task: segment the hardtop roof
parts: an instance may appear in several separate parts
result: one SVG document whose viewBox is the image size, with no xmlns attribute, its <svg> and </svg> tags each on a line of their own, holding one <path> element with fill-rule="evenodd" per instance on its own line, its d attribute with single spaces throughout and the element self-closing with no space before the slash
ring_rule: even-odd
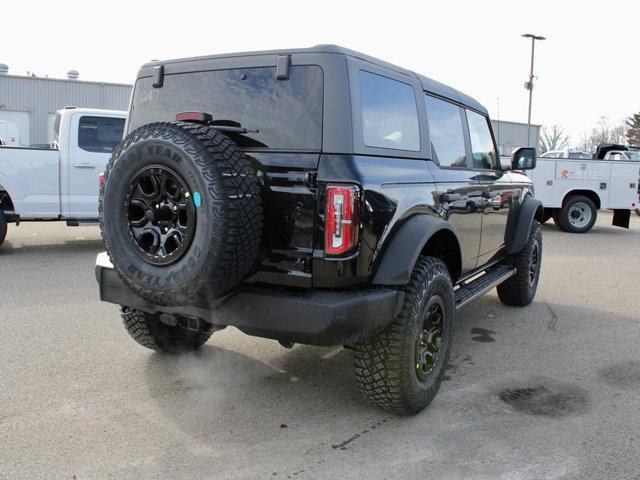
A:
<svg viewBox="0 0 640 480">
<path fill-rule="evenodd" d="M 417 79 L 421 82 L 423 90 L 454 101 L 465 106 L 486 114 L 487 110 L 475 99 L 449 86 L 425 76 L 368 55 L 336 45 L 324 44 L 307 48 L 271 50 L 242 52 L 210 55 L 152 62 L 146 63 L 143 68 L 166 64 L 186 62 L 197 60 L 210 60 L 248 56 L 273 55 L 289 55 L 303 53 L 316 53 L 337 54 L 352 57 Z"/>
</svg>

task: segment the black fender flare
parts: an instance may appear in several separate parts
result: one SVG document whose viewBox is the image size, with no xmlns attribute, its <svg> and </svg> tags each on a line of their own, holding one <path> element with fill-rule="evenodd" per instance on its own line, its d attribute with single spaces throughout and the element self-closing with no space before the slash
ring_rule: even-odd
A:
<svg viewBox="0 0 640 480">
<path fill-rule="evenodd" d="M 510 255 L 519 252 L 526 244 L 536 213 L 543 210 L 543 205 L 541 201 L 527 194 L 517 208 L 512 209 L 507 220 L 507 227 L 505 231 L 505 239 L 506 253 Z"/>
<path fill-rule="evenodd" d="M 407 284 L 419 255 L 431 237 L 439 231 L 448 230 L 454 235 L 457 241 L 458 256 L 460 253 L 460 243 L 458 235 L 453 225 L 440 218 L 424 214 L 420 214 L 410 218 L 398 229 L 392 239 L 390 239 L 386 248 L 382 253 L 382 257 L 372 283 L 378 285 L 403 285 Z"/>
</svg>

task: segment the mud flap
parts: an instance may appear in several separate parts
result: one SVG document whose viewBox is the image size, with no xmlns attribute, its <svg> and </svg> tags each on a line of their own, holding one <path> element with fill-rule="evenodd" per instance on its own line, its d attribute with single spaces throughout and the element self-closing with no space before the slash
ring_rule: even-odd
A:
<svg viewBox="0 0 640 480">
<path fill-rule="evenodd" d="M 629 229 L 631 211 L 627 209 L 615 209 L 614 212 L 612 224 L 614 226 L 625 228 Z"/>
</svg>

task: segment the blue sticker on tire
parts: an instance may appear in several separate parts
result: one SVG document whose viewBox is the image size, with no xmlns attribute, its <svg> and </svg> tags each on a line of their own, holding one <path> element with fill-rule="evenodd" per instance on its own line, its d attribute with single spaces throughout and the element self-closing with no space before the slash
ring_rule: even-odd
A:
<svg viewBox="0 0 640 480">
<path fill-rule="evenodd" d="M 201 197 L 199 193 L 200 192 L 194 192 L 193 195 L 193 199 L 195 207 L 198 208 L 201 206 Z"/>
</svg>

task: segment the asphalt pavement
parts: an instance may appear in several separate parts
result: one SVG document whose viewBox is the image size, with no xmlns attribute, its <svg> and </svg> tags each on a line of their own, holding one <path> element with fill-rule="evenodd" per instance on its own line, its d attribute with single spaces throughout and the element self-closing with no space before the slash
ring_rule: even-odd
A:
<svg viewBox="0 0 640 480">
<path fill-rule="evenodd" d="M 640 257 L 640 218 L 634 215 L 630 231 L 610 226 L 611 214 L 602 211 L 594 231 L 583 235 L 563 234 L 550 223 L 543 227 L 544 249 L 540 288 L 533 304 L 525 308 L 505 307 L 493 291 L 458 314 L 451 365 L 437 398 L 422 414 L 402 419 L 369 406 L 359 397 L 352 368 L 351 350 L 300 346 L 287 350 L 274 341 L 249 337 L 232 328 L 216 333 L 199 353 L 170 357 L 147 350 L 130 339 L 120 323 L 117 307 L 98 300 L 92 263 L 103 248 L 97 227 L 68 228 L 57 223 L 33 223 L 11 228 L 0 254 L 0 479 L 144 479 L 148 478 L 297 479 L 386 479 L 390 478 L 485 479 L 640 479 L 640 316 L 638 312 Z"/>
</svg>

